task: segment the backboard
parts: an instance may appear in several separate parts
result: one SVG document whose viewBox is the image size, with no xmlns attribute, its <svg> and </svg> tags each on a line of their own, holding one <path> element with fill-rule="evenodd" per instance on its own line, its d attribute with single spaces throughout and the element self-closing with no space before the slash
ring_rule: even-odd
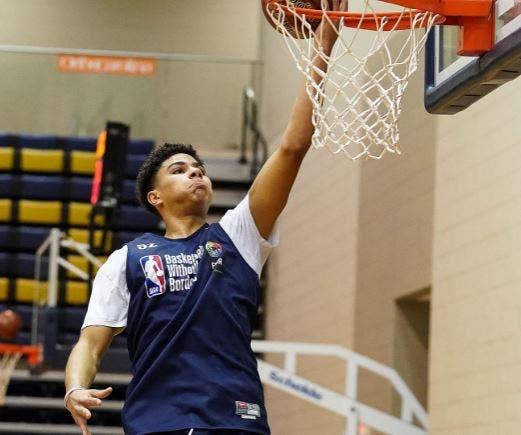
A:
<svg viewBox="0 0 521 435">
<path fill-rule="evenodd" d="M 425 107 L 430 113 L 445 114 L 453 114 L 463 110 L 501 85 L 521 75 L 521 0 L 497 0 L 494 5 L 495 11 L 495 46 L 491 51 L 479 57 L 461 57 L 457 55 L 458 26 L 437 26 L 432 30 L 427 44 L 426 53 Z"/>
</svg>

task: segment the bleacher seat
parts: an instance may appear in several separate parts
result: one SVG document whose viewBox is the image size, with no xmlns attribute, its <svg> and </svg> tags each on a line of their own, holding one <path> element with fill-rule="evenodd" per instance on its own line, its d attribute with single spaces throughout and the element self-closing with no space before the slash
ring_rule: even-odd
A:
<svg viewBox="0 0 521 435">
<path fill-rule="evenodd" d="M 90 198 L 97 137 L 63 137 L 35 134 L 22 134 L 17 136 L 0 132 L 0 300 L 16 303 L 32 304 L 37 283 L 34 281 L 36 249 L 45 241 L 51 227 L 59 227 L 75 240 L 81 243 L 89 243 L 88 225 L 91 209 Z M 155 143 L 151 140 L 132 138 L 129 142 L 122 196 L 121 221 L 114 231 L 107 234 L 106 254 L 138 236 L 144 231 L 158 231 L 160 219 L 138 206 L 135 194 L 135 180 L 138 170 Z M 86 306 L 89 295 L 88 284 L 74 277 L 70 272 L 62 271 L 60 275 L 59 304 L 63 306 Z M 87 271 L 88 267 L 85 259 L 64 248 L 62 255 L 82 270 Z M 41 269 L 42 277 L 45 281 L 48 267 L 45 257 Z M 97 229 L 94 236 L 96 245 L 100 245 L 102 232 Z M 44 285 L 41 297 L 45 299 L 47 290 Z M 102 221 L 98 219 L 97 224 L 102 225 Z"/>
<path fill-rule="evenodd" d="M 46 281 L 37 282 L 34 277 L 24 278 L 10 278 L 4 276 L 0 278 L 0 299 L 10 303 L 23 304 L 33 304 L 36 298 L 42 301 L 47 300 L 48 284 Z M 59 287 L 65 290 L 57 292 L 59 295 L 58 302 L 60 306 L 86 306 L 89 298 L 89 293 L 88 282 L 68 280 L 59 282 Z M 14 298 L 10 300 L 8 298 L 10 285 L 14 288 Z M 37 290 L 39 290 L 37 298 Z"/>
<path fill-rule="evenodd" d="M 121 208 L 122 221 L 126 221 L 132 223 L 125 228 L 130 229 L 130 227 L 135 230 L 140 230 L 147 231 L 145 230 L 156 231 L 159 229 L 160 219 L 156 216 L 147 211 L 139 206 L 123 205 Z"/>
<path fill-rule="evenodd" d="M 15 149 L 12 147 L 0 147 L 0 171 L 6 171 L 17 170 L 26 173 L 44 173 L 66 175 L 79 175 L 90 176 L 93 174 L 95 165 L 95 152 L 91 151 L 76 150 L 50 149 L 23 148 L 19 149 L 20 158 L 19 161 L 19 167 L 15 167 Z M 135 179 L 139 170 L 147 155 L 145 154 L 128 154 L 125 165 L 125 177 L 131 179 Z M 66 161 L 70 161 L 70 168 L 67 168 Z"/>
<path fill-rule="evenodd" d="M 69 200 L 67 193 L 67 186 L 65 182 L 66 178 L 58 176 L 44 175 L 25 175 L 16 176 L 16 178 L 11 195 L 14 198 L 36 199 L 43 200 Z"/>
<path fill-rule="evenodd" d="M 63 141 L 65 149 L 69 150 L 73 150 L 93 152 L 96 150 L 97 138 L 93 137 L 64 137 Z"/>
<path fill-rule="evenodd" d="M 8 276 L 8 272 L 10 267 L 9 254 L 4 252 L 0 252 L 0 276 L 4 276 L 2 277 Z"/>
<path fill-rule="evenodd" d="M 13 146 L 15 143 L 16 139 L 14 135 L 4 132 L 0 132 L 0 147 L 4 147 Z"/>
<path fill-rule="evenodd" d="M 154 146 L 154 141 L 150 139 L 131 139 L 128 144 L 127 151 L 128 154 L 142 154 L 147 155 L 151 151 Z"/>
<path fill-rule="evenodd" d="M 0 276 L 10 278 L 22 278 L 33 279 L 35 276 L 35 261 L 36 257 L 34 254 L 15 252 L 0 252 Z M 48 261 L 47 257 L 41 257 L 41 279 L 47 279 L 48 267 Z"/>
<path fill-rule="evenodd" d="M 91 175 L 94 173 L 95 161 L 95 152 L 79 151 L 71 151 L 71 174 L 76 175 Z"/>
<path fill-rule="evenodd" d="M 32 253 L 40 246 L 49 234 L 50 229 L 49 227 L 6 225 L 0 225 L 0 246 L 2 250 Z M 122 231 L 112 234 L 110 231 L 107 236 L 107 248 L 105 252 L 109 252 L 111 240 L 114 239 L 114 249 L 118 248 L 142 234 L 140 231 Z M 69 236 L 79 243 L 88 243 L 89 234 L 87 229 L 69 228 L 67 232 Z M 99 245 L 101 238 L 101 231 L 95 231 L 95 239 L 96 245 Z"/>
<path fill-rule="evenodd" d="M 5 301 L 7 300 L 8 294 L 8 290 L 9 282 L 8 278 L 4 277 L 0 277 L 0 300 Z"/>
<path fill-rule="evenodd" d="M 11 220 L 12 206 L 12 201 L 9 199 L 2 198 L 4 199 L 0 199 L 0 222 L 8 222 Z"/>
<path fill-rule="evenodd" d="M 43 242 L 49 233 L 49 228 L 43 227 L 9 226 L 11 225 L 0 225 L 0 246 L 7 250 L 19 251 L 34 252 Z"/>
<path fill-rule="evenodd" d="M 13 169 L 14 161 L 14 148 L 12 147 L 0 147 L 0 171 L 8 171 Z"/>
<path fill-rule="evenodd" d="M 61 143 L 60 139 L 56 136 L 45 135 L 31 134 L 22 134 L 18 136 L 18 147 L 21 148 L 47 149 L 54 149 L 61 148 Z"/>
<path fill-rule="evenodd" d="M 125 177 L 132 179 L 135 179 L 140 168 L 147 156 L 143 154 L 128 154 L 126 159 L 125 170 Z"/>
<path fill-rule="evenodd" d="M 136 195 L 136 184 L 135 180 L 124 180 L 122 192 L 122 201 L 127 204 L 138 204 L 138 201 Z"/>
<path fill-rule="evenodd" d="M 64 169 L 64 151 L 59 149 L 32 149 L 24 148 L 20 150 L 20 169 L 25 172 L 35 172 L 56 173 L 61 173 Z"/>
<path fill-rule="evenodd" d="M 13 190 L 13 175 L 9 173 L 0 173 L 0 198 L 8 198 L 10 197 Z"/>
</svg>

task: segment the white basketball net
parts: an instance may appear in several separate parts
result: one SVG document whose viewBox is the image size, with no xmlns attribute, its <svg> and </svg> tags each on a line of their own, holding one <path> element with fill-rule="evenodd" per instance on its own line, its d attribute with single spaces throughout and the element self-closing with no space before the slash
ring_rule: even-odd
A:
<svg viewBox="0 0 521 435">
<path fill-rule="evenodd" d="M 363 6 L 362 16 L 356 28 L 347 28 L 342 20 L 337 25 L 338 40 L 331 54 L 327 55 L 314 42 L 314 38 L 296 39 L 284 25 L 290 20 L 294 29 L 302 35 L 315 35 L 311 21 L 316 25 L 316 19 L 309 19 L 295 11 L 294 1 L 282 0 L 282 4 L 273 4 L 267 10 L 284 39 L 299 69 L 306 77 L 307 91 L 313 104 L 312 122 L 315 128 L 311 145 L 318 149 L 326 147 L 333 153 L 343 153 L 353 160 L 365 157 L 380 159 L 386 151 L 400 155 L 398 121 L 401 110 L 402 98 L 410 77 L 417 69 L 420 53 L 426 42 L 428 33 L 438 16 L 430 12 L 414 13 L 402 7 L 400 19 L 410 21 L 411 30 L 399 30 L 399 49 L 393 51 L 390 46 L 391 38 L 396 27 L 390 31 L 383 30 L 389 19 L 379 18 L 376 31 L 361 29 L 363 17 L 377 16 L 371 0 L 362 0 Z M 327 74 L 313 65 L 313 59 L 319 55 L 328 65 Z M 322 17 L 333 25 L 332 19 L 323 11 Z M 313 71 L 321 77 L 318 82 L 312 78 Z M 322 0 L 322 10 L 326 5 L 326 0 Z"/>
<path fill-rule="evenodd" d="M 5 404 L 6 396 L 7 389 L 10 381 L 11 376 L 16 366 L 22 355 L 21 353 L 5 353 L 0 356 L 0 406 L 3 406 Z"/>
</svg>

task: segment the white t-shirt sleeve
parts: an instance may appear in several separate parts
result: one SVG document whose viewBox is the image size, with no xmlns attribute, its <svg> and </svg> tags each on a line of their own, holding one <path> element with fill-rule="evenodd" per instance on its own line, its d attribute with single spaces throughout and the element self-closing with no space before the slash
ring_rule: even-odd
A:
<svg viewBox="0 0 521 435">
<path fill-rule="evenodd" d="M 130 294 L 127 287 L 126 278 L 126 261 L 128 248 L 125 246 L 112 253 L 98 271 L 94 280 L 92 291 L 87 311 L 82 328 L 93 325 L 115 327 L 126 327 Z"/>
<path fill-rule="evenodd" d="M 278 230 L 276 224 L 274 230 L 267 240 L 261 236 L 251 213 L 249 205 L 249 198 L 248 195 L 233 209 L 226 212 L 219 222 L 221 226 L 228 235 L 241 255 L 250 267 L 259 275 L 266 260 L 272 248 L 278 244 Z"/>
</svg>

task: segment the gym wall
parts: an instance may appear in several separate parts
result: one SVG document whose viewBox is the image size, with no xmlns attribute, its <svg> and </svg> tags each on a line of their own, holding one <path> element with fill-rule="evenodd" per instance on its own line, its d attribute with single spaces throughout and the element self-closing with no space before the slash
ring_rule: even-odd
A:
<svg viewBox="0 0 521 435">
<path fill-rule="evenodd" d="M 225 0 L 217 2 L 168 0 L 147 1 L 62 0 L 13 2 L 0 0 L 0 10 L 5 24 L 0 31 L 1 44 L 12 45 L 155 52 L 211 56 L 208 61 L 195 61 L 189 58 L 173 61 L 163 60 L 158 62 L 157 76 L 148 78 L 66 73 L 57 72 L 55 55 L 0 53 L 3 75 L 0 90 L 5 105 L 11 109 L 0 114 L 0 130 L 69 135 L 96 135 L 108 118 L 131 124 L 133 137 L 152 137 L 158 141 L 171 140 L 184 141 L 211 147 L 224 147 L 238 144 L 240 133 L 242 92 L 245 86 L 252 85 L 255 78 L 259 46 L 259 8 L 240 0 Z M 233 57 L 234 62 L 222 61 Z"/>
<path fill-rule="evenodd" d="M 431 435 L 517 433 L 521 395 L 515 381 L 521 369 L 518 349 L 521 336 L 519 292 L 519 248 L 521 244 L 520 218 L 521 144 L 518 133 L 521 117 L 516 110 L 521 97 L 519 80 L 503 86 L 462 113 L 452 116 L 427 115 L 423 106 L 423 71 L 419 71 L 412 79 L 406 94 L 400 123 L 402 156 L 385 155 L 384 160 L 353 163 L 311 151 L 305 162 L 281 223 L 281 244 L 269 263 L 270 285 L 268 293 L 267 338 L 341 344 L 397 369 L 429 411 Z M 273 433 L 342 433 L 344 422 L 332 414 L 268 391 Z M 270 78 L 283 76 L 277 68 L 283 61 L 269 62 L 281 51 L 288 55 L 271 28 L 263 27 L 263 53 L 268 53 L 263 84 L 263 101 L 278 101 L 281 115 L 291 107 L 295 90 Z M 359 380 L 362 401 L 391 412 L 398 412 L 399 405 L 387 384 L 365 375 Z M 318 361 L 300 366 L 298 372 L 339 391 L 345 383 L 341 367 Z M 286 118 L 263 124 L 274 146 L 279 141 Z M 417 312 L 410 314 L 410 303 L 417 303 Z M 264 120 L 276 118 L 267 112 Z M 296 71 L 291 80 L 300 78 Z"/>
</svg>

